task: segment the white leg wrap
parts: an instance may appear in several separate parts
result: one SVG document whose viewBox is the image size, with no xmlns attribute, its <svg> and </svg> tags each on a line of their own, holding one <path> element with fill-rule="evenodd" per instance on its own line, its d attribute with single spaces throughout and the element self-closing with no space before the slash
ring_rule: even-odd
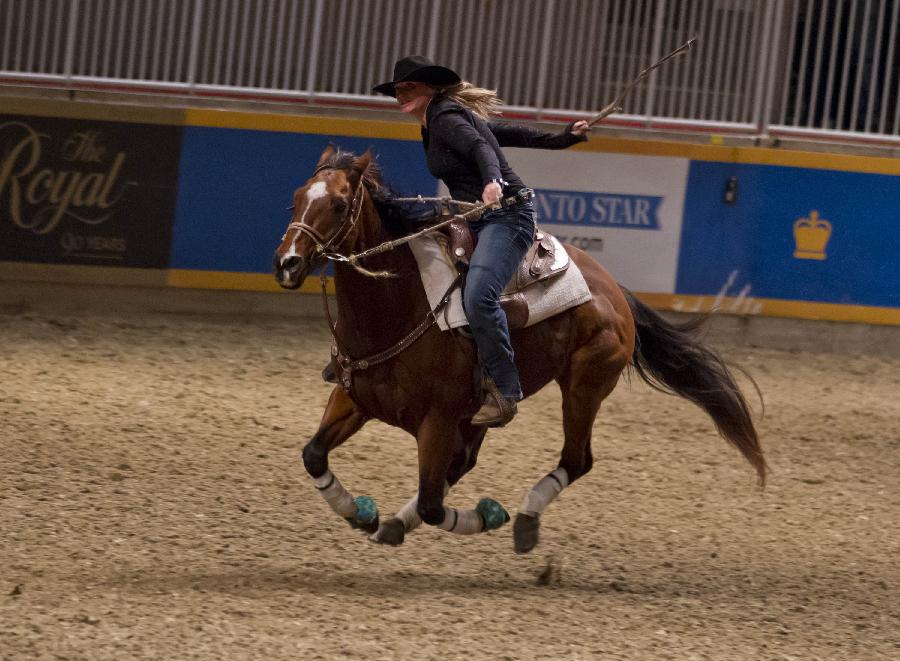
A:
<svg viewBox="0 0 900 661">
<path fill-rule="evenodd" d="M 409 500 L 395 515 L 403 524 L 406 531 L 410 531 L 421 526 L 422 521 L 417 512 L 418 494 Z"/>
<path fill-rule="evenodd" d="M 549 473 L 536 484 L 526 495 L 519 509 L 520 513 L 538 517 L 544 510 L 568 484 L 568 476 L 565 468 L 558 468 Z"/>
<path fill-rule="evenodd" d="M 395 517 L 402 521 L 406 532 L 414 530 L 422 525 L 422 521 L 417 512 L 418 498 L 418 493 L 413 497 L 396 513 Z M 446 496 L 450 489 L 450 485 L 445 482 L 444 489 L 444 496 Z"/>
<path fill-rule="evenodd" d="M 313 478 L 313 482 L 322 496 L 332 509 L 336 513 L 345 518 L 351 518 L 355 516 L 357 512 L 357 507 L 351 494 L 345 489 L 337 478 L 328 469 L 323 475 L 318 478 Z"/>
<path fill-rule="evenodd" d="M 443 522 L 435 526 L 441 529 L 458 534 L 467 535 L 479 533 L 483 531 L 483 521 L 480 515 L 474 510 L 458 510 L 444 506 L 445 517 Z"/>
</svg>

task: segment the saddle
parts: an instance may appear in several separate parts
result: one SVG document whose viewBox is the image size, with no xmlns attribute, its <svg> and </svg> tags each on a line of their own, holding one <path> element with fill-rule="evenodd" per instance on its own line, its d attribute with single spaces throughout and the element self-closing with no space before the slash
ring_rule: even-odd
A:
<svg viewBox="0 0 900 661">
<path fill-rule="evenodd" d="M 500 298 L 501 306 L 506 313 L 509 328 L 522 328 L 527 325 L 529 317 L 528 302 L 522 292 L 530 286 L 563 274 L 569 265 L 568 255 L 560 248 L 562 255 L 558 255 L 557 244 L 551 236 L 537 228 L 532 245 L 526 254 L 520 266 L 513 275 Z M 466 221 L 454 221 L 447 226 L 446 235 L 448 242 L 448 251 L 460 271 L 468 268 L 477 239 Z"/>
</svg>

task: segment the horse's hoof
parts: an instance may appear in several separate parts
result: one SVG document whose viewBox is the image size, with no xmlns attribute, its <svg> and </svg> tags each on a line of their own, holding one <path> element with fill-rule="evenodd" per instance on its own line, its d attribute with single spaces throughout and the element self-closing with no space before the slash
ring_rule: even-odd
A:
<svg viewBox="0 0 900 661">
<path fill-rule="evenodd" d="M 510 516 L 503 506 L 498 502 L 490 498 L 482 498 L 476 506 L 475 510 L 481 517 L 484 523 L 484 531 L 493 530 L 499 528 L 510 520 Z"/>
<path fill-rule="evenodd" d="M 540 521 L 539 517 L 522 513 L 518 513 L 513 526 L 514 549 L 517 554 L 526 554 L 532 551 L 536 546 L 539 540 L 539 533 Z"/>
<path fill-rule="evenodd" d="M 356 516 L 347 519 L 352 528 L 361 530 L 367 533 L 371 534 L 377 531 L 379 527 L 379 515 L 377 505 L 374 499 L 368 496 L 358 496 L 354 500 L 357 509 Z"/>
<path fill-rule="evenodd" d="M 368 537 L 372 541 L 381 544 L 396 546 L 403 544 L 405 537 L 405 527 L 403 522 L 399 519 L 395 517 L 382 523 L 374 533 Z"/>
</svg>

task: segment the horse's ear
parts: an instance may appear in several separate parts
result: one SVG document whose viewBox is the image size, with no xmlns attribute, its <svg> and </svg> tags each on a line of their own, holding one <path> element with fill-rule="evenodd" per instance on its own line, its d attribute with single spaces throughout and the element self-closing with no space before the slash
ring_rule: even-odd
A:
<svg viewBox="0 0 900 661">
<path fill-rule="evenodd" d="M 320 156 L 317 166 L 318 167 L 322 166 L 325 162 L 335 154 L 335 149 L 333 144 L 329 143 Z"/>
<path fill-rule="evenodd" d="M 367 170 L 373 158 L 371 148 L 369 148 L 365 153 L 354 160 L 353 165 L 353 169 L 361 175 Z"/>
</svg>

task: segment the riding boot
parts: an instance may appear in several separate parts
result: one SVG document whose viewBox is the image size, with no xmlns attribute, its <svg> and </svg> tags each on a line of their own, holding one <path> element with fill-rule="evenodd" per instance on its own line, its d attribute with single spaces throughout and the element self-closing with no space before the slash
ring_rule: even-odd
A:
<svg viewBox="0 0 900 661">
<path fill-rule="evenodd" d="M 485 391 L 485 400 L 481 407 L 472 418 L 471 423 L 476 426 L 501 427 L 509 423 L 517 413 L 517 405 L 515 400 L 504 397 L 499 391 L 491 378 L 485 378 L 483 384 Z"/>
</svg>

